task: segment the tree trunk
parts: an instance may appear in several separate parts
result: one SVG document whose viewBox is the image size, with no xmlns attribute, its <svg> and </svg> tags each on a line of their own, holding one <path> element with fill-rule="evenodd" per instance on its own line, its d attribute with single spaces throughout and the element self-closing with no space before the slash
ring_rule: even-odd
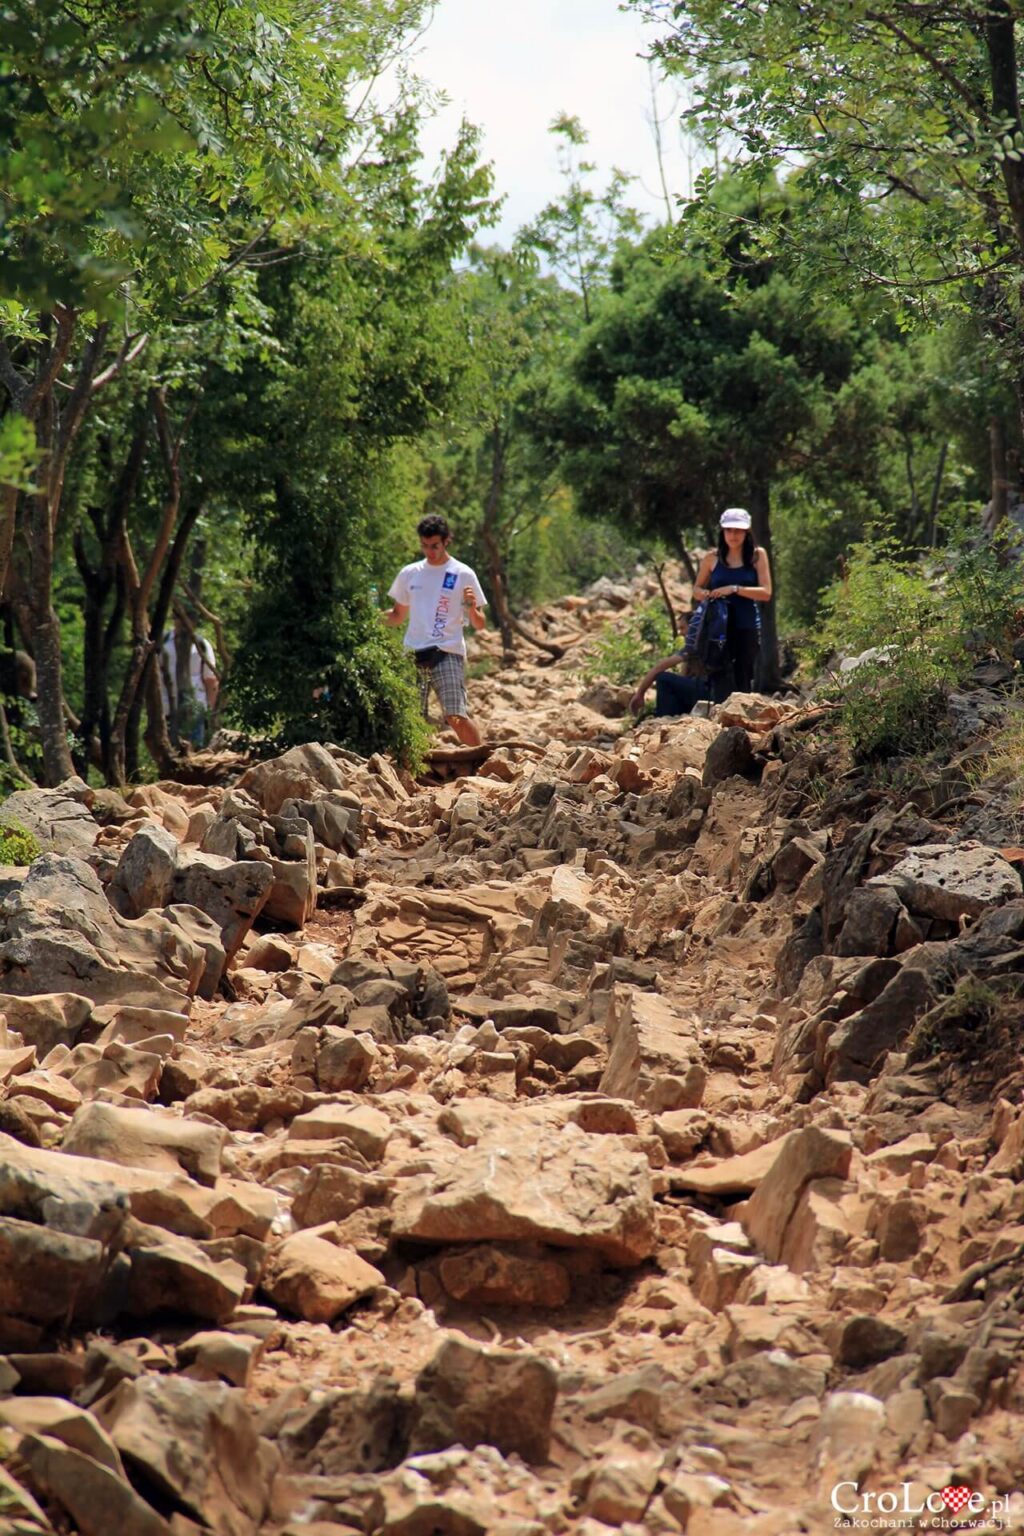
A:
<svg viewBox="0 0 1024 1536">
<path fill-rule="evenodd" d="M 1007 5 L 1007 0 L 988 0 L 984 30 L 988 56 L 993 118 L 1008 128 L 1000 127 L 1000 132 L 1009 131 L 1017 135 L 1022 129 L 1018 87 L 1018 68 L 1016 58 L 1015 13 L 1019 7 Z M 1000 163 L 1019 255 L 1024 255 L 1024 161 L 1006 156 Z"/>
<path fill-rule="evenodd" d="M 771 538 L 769 481 L 765 480 L 751 487 L 750 506 L 755 543 L 764 549 L 772 566 L 773 578 L 773 595 L 770 601 L 759 605 L 761 620 L 761 643 L 755 675 L 755 687 L 759 692 L 768 693 L 778 691 L 782 685 L 779 657 L 776 603 Z"/>
<path fill-rule="evenodd" d="M 984 521 L 985 530 L 992 533 L 1006 517 L 1008 508 L 1006 444 L 1005 427 L 1001 418 L 994 416 L 989 419 L 989 435 L 991 482 L 991 497 Z"/>
<path fill-rule="evenodd" d="M 928 513 L 927 540 L 928 546 L 934 548 L 936 543 L 938 514 L 943 477 L 948 450 L 948 441 L 943 441 L 940 451 L 933 479 Z"/>
<path fill-rule="evenodd" d="M 488 575 L 496 617 L 502 638 L 505 664 L 509 664 L 515 657 L 512 616 L 508 605 L 504 563 L 499 538 L 500 518 L 504 493 L 506 453 L 504 440 L 500 426 L 495 424 L 490 434 L 490 478 L 484 502 L 481 536 L 487 558 Z"/>
<path fill-rule="evenodd" d="M 83 763 L 96 760 L 109 778 L 111 721 L 109 691 L 109 668 L 113 647 L 120 634 L 125 608 L 125 583 L 119 579 L 118 552 L 121 526 L 126 523 L 142 471 L 148 434 L 148 416 L 144 412 L 137 421 L 131 444 L 108 507 L 88 509 L 100 550 L 95 565 L 90 562 L 82 530 L 75 530 L 74 553 L 84 591 L 83 709 L 80 730 Z M 112 591 L 115 595 L 112 609 L 107 610 Z"/>
</svg>

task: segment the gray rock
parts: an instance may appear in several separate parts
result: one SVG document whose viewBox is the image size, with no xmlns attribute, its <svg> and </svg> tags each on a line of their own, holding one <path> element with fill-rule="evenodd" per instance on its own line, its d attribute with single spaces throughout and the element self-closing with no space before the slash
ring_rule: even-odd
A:
<svg viewBox="0 0 1024 1536">
<path fill-rule="evenodd" d="M 899 862 L 885 874 L 867 881 L 868 887 L 889 886 L 912 912 L 954 923 L 962 917 L 976 917 L 987 909 L 1021 897 L 1021 881 L 1016 871 L 996 850 L 970 840 L 955 845 L 931 844 L 911 848 Z"/>
<path fill-rule="evenodd" d="M 173 834 L 161 826 L 154 825 L 141 828 L 125 846 L 107 891 L 108 897 L 115 909 L 124 917 L 135 918 L 152 909 L 166 906 L 170 900 L 178 859 L 179 845 Z"/>
<path fill-rule="evenodd" d="M 409 1454 L 443 1450 L 455 1444 L 471 1448 L 480 1444 L 493 1445 L 505 1455 L 517 1454 L 530 1464 L 544 1463 L 548 1458 L 552 1417 L 557 1391 L 557 1375 L 548 1361 L 527 1352 L 502 1351 L 448 1336 L 417 1379 L 411 1418 Z"/>
<path fill-rule="evenodd" d="M 95 873 L 83 861 L 69 855 L 47 854 L 36 860 L 23 880 L 6 888 L 0 906 L 0 990 L 20 996 L 33 996 L 45 991 L 73 992 L 96 1003 L 117 1001 L 179 1012 L 193 982 L 202 972 L 202 956 L 183 934 L 153 912 L 134 922 L 122 918 L 112 908 Z"/>
<path fill-rule="evenodd" d="M 738 725 L 723 729 L 713 740 L 707 750 L 702 777 L 702 784 L 708 788 L 734 776 L 748 776 L 753 764 L 753 752 L 747 731 Z"/>
<path fill-rule="evenodd" d="M 86 856 L 92 851 L 100 829 L 87 806 L 90 792 L 81 779 L 72 779 L 53 789 L 34 789 L 14 792 L 3 801 L 0 821 L 21 826 L 35 837 L 44 852 Z"/>
<path fill-rule="evenodd" d="M 841 956 L 864 955 L 886 956 L 892 953 L 897 919 L 906 910 L 895 887 L 873 883 L 853 891 L 847 906 L 845 920 L 836 940 L 833 952 Z"/>
<path fill-rule="evenodd" d="M 274 873 L 269 864 L 254 859 L 235 862 L 211 854 L 195 853 L 187 861 L 181 859 L 173 881 L 172 894 L 175 902 L 197 906 L 217 923 L 228 962 L 233 958 L 255 919 L 263 910 L 274 882 Z"/>
</svg>

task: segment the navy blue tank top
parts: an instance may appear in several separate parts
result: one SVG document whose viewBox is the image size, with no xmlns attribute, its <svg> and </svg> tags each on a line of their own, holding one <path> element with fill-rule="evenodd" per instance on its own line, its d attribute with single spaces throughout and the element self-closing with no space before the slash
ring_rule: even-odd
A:
<svg viewBox="0 0 1024 1536">
<path fill-rule="evenodd" d="M 754 565 L 728 566 L 719 557 L 708 581 L 709 590 L 726 586 L 761 586 L 760 578 Z M 730 609 L 730 622 L 739 630 L 760 629 L 760 615 L 756 600 L 735 595 L 726 599 Z"/>
</svg>

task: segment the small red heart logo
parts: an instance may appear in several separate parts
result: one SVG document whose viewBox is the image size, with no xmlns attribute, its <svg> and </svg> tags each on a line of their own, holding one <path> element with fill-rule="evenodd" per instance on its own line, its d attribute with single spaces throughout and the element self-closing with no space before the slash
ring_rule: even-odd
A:
<svg viewBox="0 0 1024 1536">
<path fill-rule="evenodd" d="M 959 1513 L 968 1503 L 972 1496 L 972 1489 L 964 1485 L 949 1485 L 941 1490 L 941 1497 L 948 1510 L 954 1514 Z"/>
</svg>

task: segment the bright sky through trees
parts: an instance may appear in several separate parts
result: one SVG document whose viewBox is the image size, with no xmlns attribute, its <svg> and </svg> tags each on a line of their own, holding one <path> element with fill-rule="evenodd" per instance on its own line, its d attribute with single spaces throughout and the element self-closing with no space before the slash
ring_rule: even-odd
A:
<svg viewBox="0 0 1024 1536">
<path fill-rule="evenodd" d="M 547 128 L 560 113 L 577 116 L 589 134 L 587 157 L 597 163 L 601 184 L 614 165 L 638 177 L 627 199 L 645 215 L 665 217 L 656 156 L 648 65 L 641 56 L 647 39 L 639 17 L 619 12 L 617 0 L 521 0 L 509 7 L 490 0 L 439 0 L 434 18 L 414 51 L 413 70 L 449 95 L 450 103 L 423 131 L 423 144 L 429 161 L 454 137 L 462 114 L 484 129 L 482 154 L 495 163 L 497 191 L 507 196 L 494 237 L 504 243 L 561 190 L 555 145 Z M 667 177 L 672 194 L 686 193 L 691 172 L 679 136 L 675 88 L 661 82 L 658 92 Z"/>
</svg>

